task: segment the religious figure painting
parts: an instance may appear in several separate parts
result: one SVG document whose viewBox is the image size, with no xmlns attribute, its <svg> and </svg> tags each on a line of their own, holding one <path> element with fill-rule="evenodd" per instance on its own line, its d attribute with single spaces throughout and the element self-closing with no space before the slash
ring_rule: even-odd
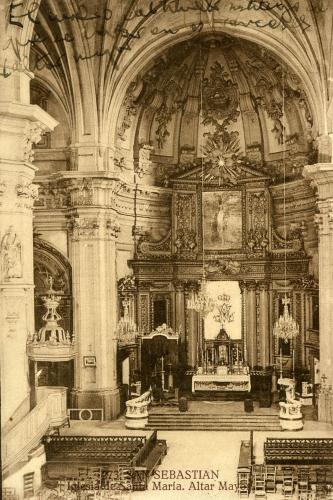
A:
<svg viewBox="0 0 333 500">
<path fill-rule="evenodd" d="M 227 191 L 208 191 L 203 193 L 203 220 L 204 218 L 203 230 L 204 246 L 205 250 L 220 250 L 237 249 L 242 247 L 242 196 L 240 191 L 225 190 Z"/>
</svg>

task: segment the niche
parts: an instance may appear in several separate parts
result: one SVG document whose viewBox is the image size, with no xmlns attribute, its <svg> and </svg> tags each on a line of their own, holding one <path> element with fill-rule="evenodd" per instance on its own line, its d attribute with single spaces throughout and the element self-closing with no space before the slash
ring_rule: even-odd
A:
<svg viewBox="0 0 333 500">
<path fill-rule="evenodd" d="M 154 331 L 158 326 L 164 324 L 170 325 L 170 298 L 168 295 L 160 294 L 152 294 L 151 299 L 151 312 L 152 326 Z"/>
</svg>

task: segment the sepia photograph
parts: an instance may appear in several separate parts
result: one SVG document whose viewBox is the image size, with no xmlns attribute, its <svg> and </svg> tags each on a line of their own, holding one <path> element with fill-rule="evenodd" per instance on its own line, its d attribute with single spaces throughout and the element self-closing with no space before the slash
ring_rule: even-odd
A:
<svg viewBox="0 0 333 500">
<path fill-rule="evenodd" d="M 0 0 L 0 253 L 1 491 L 3 500 L 305 500 L 333 500 L 333 0 Z"/>
</svg>

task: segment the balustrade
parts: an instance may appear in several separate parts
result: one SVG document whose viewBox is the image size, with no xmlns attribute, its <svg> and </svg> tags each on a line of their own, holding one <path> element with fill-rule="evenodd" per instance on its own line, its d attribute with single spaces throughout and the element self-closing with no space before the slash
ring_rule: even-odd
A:
<svg viewBox="0 0 333 500">
<path fill-rule="evenodd" d="M 2 456 L 3 472 L 8 471 L 16 462 L 27 460 L 29 452 L 38 445 L 44 434 L 51 428 L 63 425 L 67 421 L 66 402 L 66 388 L 62 387 L 41 387 L 37 389 L 37 403 L 36 407 L 14 426 L 3 438 Z"/>
</svg>

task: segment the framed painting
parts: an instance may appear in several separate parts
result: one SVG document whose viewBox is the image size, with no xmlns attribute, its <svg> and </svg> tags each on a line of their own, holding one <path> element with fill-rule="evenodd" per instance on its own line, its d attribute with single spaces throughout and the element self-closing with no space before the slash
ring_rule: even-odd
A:
<svg viewBox="0 0 333 500">
<path fill-rule="evenodd" d="M 84 363 L 84 367 L 96 367 L 96 357 L 94 356 L 84 356 L 83 359 Z"/>
<path fill-rule="evenodd" d="M 233 190 L 208 191 L 203 192 L 203 240 L 205 250 L 211 250 L 215 251 L 224 250 L 233 250 L 242 248 L 242 192 Z"/>
</svg>

